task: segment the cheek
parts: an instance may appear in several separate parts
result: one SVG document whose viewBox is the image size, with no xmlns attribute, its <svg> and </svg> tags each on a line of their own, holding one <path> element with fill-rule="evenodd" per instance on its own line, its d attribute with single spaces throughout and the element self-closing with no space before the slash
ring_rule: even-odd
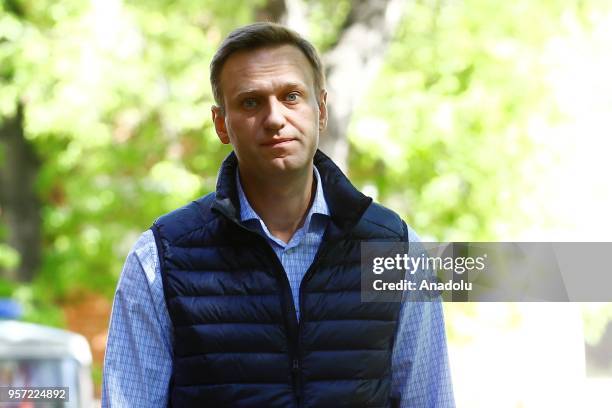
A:
<svg viewBox="0 0 612 408">
<path fill-rule="evenodd" d="M 297 128 L 301 133 L 312 137 L 314 133 L 318 132 L 319 125 L 318 120 L 317 111 L 310 106 L 305 106 L 301 109 L 296 111 L 296 115 L 292 118 L 291 122 L 293 126 Z"/>
<path fill-rule="evenodd" d="M 248 118 L 235 118 L 228 120 L 227 126 L 229 135 L 234 141 L 239 143 L 244 141 L 246 139 L 253 137 L 256 121 L 252 116 Z"/>
</svg>

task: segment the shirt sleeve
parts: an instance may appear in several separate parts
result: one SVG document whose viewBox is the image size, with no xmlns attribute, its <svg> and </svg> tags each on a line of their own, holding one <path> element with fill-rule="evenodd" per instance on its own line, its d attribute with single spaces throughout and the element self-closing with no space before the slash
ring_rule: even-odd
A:
<svg viewBox="0 0 612 408">
<path fill-rule="evenodd" d="M 122 271 L 116 290 L 112 310 L 103 370 L 102 407 L 167 407 L 169 382 L 172 370 L 171 325 L 165 302 L 157 252 L 152 231 L 147 231 L 141 236 L 128 256 Z"/>
<path fill-rule="evenodd" d="M 451 408 L 455 407 L 448 357 L 442 305 L 440 299 L 431 301 L 404 301 L 401 308 L 392 360 L 392 388 L 394 393 L 401 395 L 400 408 Z M 417 235 L 408 227 L 410 247 L 410 254 L 419 253 L 424 250 Z"/>
</svg>

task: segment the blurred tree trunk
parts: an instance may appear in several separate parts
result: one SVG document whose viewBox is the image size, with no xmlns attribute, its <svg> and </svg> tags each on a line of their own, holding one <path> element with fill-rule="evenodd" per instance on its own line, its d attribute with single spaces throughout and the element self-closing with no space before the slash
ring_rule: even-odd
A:
<svg viewBox="0 0 612 408">
<path fill-rule="evenodd" d="M 255 19 L 258 21 L 270 21 L 274 22 L 283 23 L 284 16 L 286 15 L 287 11 L 285 0 L 268 0 L 255 10 Z"/>
<path fill-rule="evenodd" d="M 0 119 L 0 212 L 3 222 L 8 229 L 7 234 L 7 243 L 20 254 L 20 263 L 15 270 L 4 271 L 3 275 L 7 278 L 24 282 L 31 281 L 40 265 L 41 255 L 41 206 L 36 191 L 35 185 L 40 165 L 32 146 L 24 137 L 23 106 L 20 102 L 13 117 Z"/>
<path fill-rule="evenodd" d="M 327 130 L 321 138 L 320 147 L 327 154 L 345 171 L 347 170 L 349 146 L 347 132 L 353 111 L 374 77 L 383 61 L 384 54 L 390 43 L 403 13 L 403 0 L 352 0 L 350 11 L 338 34 L 336 43 L 322 56 L 326 69 L 329 118 Z M 306 3 L 301 0 L 270 0 L 255 12 L 257 19 L 278 22 L 286 24 L 307 37 L 307 25 L 308 11 Z"/>
</svg>

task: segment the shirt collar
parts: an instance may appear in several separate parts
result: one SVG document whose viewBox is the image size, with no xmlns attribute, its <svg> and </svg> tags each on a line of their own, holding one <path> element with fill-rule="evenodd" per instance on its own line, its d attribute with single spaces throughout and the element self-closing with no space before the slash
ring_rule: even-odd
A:
<svg viewBox="0 0 612 408">
<path fill-rule="evenodd" d="M 329 216 L 316 215 L 315 219 L 323 219 L 326 225 L 325 232 L 327 241 L 337 239 L 347 235 L 352 228 L 356 226 L 372 203 L 372 198 L 366 196 L 357 190 L 335 163 L 325 154 L 317 149 L 312 162 L 320 174 L 321 184 L 329 211 Z M 236 173 L 238 166 L 238 162 L 235 152 L 231 151 L 224 160 L 219 170 L 211 210 L 220 215 L 224 216 L 231 222 L 240 223 L 240 206 L 236 184 Z"/>
<path fill-rule="evenodd" d="M 304 226 L 308 228 L 311 219 L 314 214 L 318 214 L 324 216 L 329 216 L 329 209 L 324 196 L 320 174 L 315 166 L 313 166 L 316 183 L 316 188 L 314 200 L 305 219 Z M 236 183 L 240 207 L 240 220 L 243 222 L 250 220 L 259 220 L 263 225 L 263 221 L 253 209 L 248 201 L 248 200 L 241 185 L 239 171 L 236 169 Z"/>
</svg>

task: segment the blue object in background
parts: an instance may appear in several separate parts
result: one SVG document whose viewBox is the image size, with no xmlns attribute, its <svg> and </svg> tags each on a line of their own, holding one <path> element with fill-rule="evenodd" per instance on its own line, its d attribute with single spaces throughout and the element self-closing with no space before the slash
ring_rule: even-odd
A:
<svg viewBox="0 0 612 408">
<path fill-rule="evenodd" d="M 23 315 L 23 311 L 21 305 L 16 301 L 12 299 L 6 298 L 0 298 L 0 319 L 11 319 L 18 320 Z"/>
</svg>

